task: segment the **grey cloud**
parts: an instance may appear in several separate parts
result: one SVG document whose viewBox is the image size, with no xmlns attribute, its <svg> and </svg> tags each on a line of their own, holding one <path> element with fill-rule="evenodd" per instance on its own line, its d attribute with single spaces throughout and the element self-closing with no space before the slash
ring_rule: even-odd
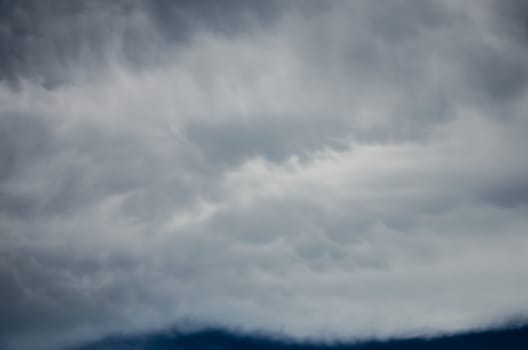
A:
<svg viewBox="0 0 528 350">
<path fill-rule="evenodd" d="M 45 120 L 23 114 L 7 112 L 2 114 L 0 121 L 0 167 L 1 171 L 0 180 L 0 209 L 10 215 L 22 216 L 23 217 L 29 215 L 35 211 L 35 204 L 29 194 L 22 193 L 13 189 L 11 185 L 16 179 L 20 172 L 39 161 L 41 157 L 46 157 L 53 146 L 52 135 L 51 129 Z"/>
<path fill-rule="evenodd" d="M 527 76 L 528 66 L 526 62 L 523 58 L 527 52 L 526 48 L 514 47 L 510 50 L 506 47 L 490 47 L 482 46 L 468 50 L 467 61 L 464 65 L 469 85 L 476 91 L 480 91 L 482 95 L 479 99 L 479 102 L 488 103 L 506 103 L 511 99 L 516 99 L 522 97 L 527 87 Z"/>
<path fill-rule="evenodd" d="M 0 96 L 0 331 L 0 341 L 15 349 L 56 348 L 116 333 L 139 332 L 170 327 L 222 326 L 269 332 L 283 331 L 287 336 L 350 339 L 450 332 L 484 327 L 526 312 L 528 285 L 518 277 L 526 274 L 526 161 L 524 156 L 526 121 L 526 48 L 513 28 L 523 21 L 499 5 L 475 2 L 397 1 L 383 5 L 369 1 L 320 3 L 316 2 L 153 2 L 129 1 L 115 2 L 2 3 L 2 49 Z"/>
<path fill-rule="evenodd" d="M 150 15 L 154 17 L 154 23 L 160 28 L 163 35 L 170 40 L 182 41 L 193 35 L 193 31 L 200 28 L 210 30 L 227 35 L 232 35 L 247 30 L 247 25 L 253 25 L 257 22 L 267 26 L 280 14 L 281 4 L 275 0 L 266 2 L 256 1 L 250 1 L 230 0 L 219 3 L 211 2 L 204 0 L 192 1 L 188 0 L 176 1 L 157 0 L 155 1 L 145 2 L 145 6 Z"/>
<path fill-rule="evenodd" d="M 508 31 L 506 32 L 514 38 L 519 39 L 521 43 L 526 44 L 526 42 L 528 31 L 528 8 L 525 2 L 521 0 L 507 0 L 505 1 L 497 1 L 493 3 L 499 16 L 499 23 L 502 29 Z"/>
<path fill-rule="evenodd" d="M 66 78 L 68 65 L 73 61 L 81 59 L 81 55 L 88 56 L 85 64 L 101 61 L 104 53 L 102 45 L 105 33 L 100 26 L 103 19 L 96 3 L 91 6 L 79 1 L 59 1 L 55 2 L 43 1 L 31 1 L 25 2 L 3 1 L 2 6 L 2 47 L 1 78 L 6 79 L 16 85 L 20 78 L 27 75 L 40 80 L 44 86 L 53 87 Z M 112 10 L 108 6 L 104 10 Z M 92 15 L 82 16 L 86 13 Z"/>
<path fill-rule="evenodd" d="M 39 117 L 13 112 L 2 113 L 1 125 L 0 125 L 2 148 L 2 172 L 3 170 L 2 180 L 6 179 L 17 170 L 17 166 L 37 160 L 40 155 L 44 154 L 51 148 L 52 142 L 52 131 L 46 120 L 41 120 Z"/>
<path fill-rule="evenodd" d="M 485 193 L 484 198 L 494 204 L 506 208 L 514 208 L 518 206 L 526 206 L 528 203 L 528 183 L 522 179 L 512 179 L 499 185 Z"/>
<path fill-rule="evenodd" d="M 347 122 L 343 120 L 338 120 L 328 124 L 322 117 L 310 119 L 301 124 L 297 122 L 279 119 L 272 116 L 264 116 L 259 120 L 231 120 L 224 122 L 211 123 L 189 122 L 186 133 L 190 141 L 199 145 L 206 158 L 218 162 L 225 162 L 229 164 L 239 164 L 244 161 L 259 156 L 264 156 L 270 160 L 281 161 L 293 154 L 301 156 L 306 155 L 318 149 L 323 145 L 334 148 L 340 148 L 340 144 L 350 131 L 346 127 Z M 341 144 L 341 148 L 347 146 Z"/>
<path fill-rule="evenodd" d="M 29 1 L 21 3 L 7 0 L 0 4 L 2 11 L 0 36 L 1 40 L 0 79 L 5 80 L 16 87 L 21 78 L 27 77 L 39 80 L 44 87 L 53 88 L 69 81 L 81 65 L 85 75 L 98 74 L 105 65 L 111 63 L 112 55 L 119 55 L 123 61 L 137 69 L 154 64 L 163 64 L 167 48 L 173 45 L 180 46 L 187 44 L 197 30 L 215 31 L 219 33 L 232 34 L 247 30 L 249 26 L 259 22 L 268 22 L 278 15 L 278 6 L 275 2 L 239 1 L 229 1 L 218 4 L 202 1 L 149 1 L 119 0 L 111 4 L 101 1 Z"/>
</svg>

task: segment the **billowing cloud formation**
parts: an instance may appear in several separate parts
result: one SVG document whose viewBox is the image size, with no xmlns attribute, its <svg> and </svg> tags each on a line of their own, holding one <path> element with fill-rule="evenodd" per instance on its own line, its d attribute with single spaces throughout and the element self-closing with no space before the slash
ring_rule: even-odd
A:
<svg viewBox="0 0 528 350">
<path fill-rule="evenodd" d="M 408 1 L 383 3 L 368 1 L 208 2 L 134 1 L 102 2 L 61 1 L 1 2 L 0 43 L 0 340 L 10 349 L 46 349 L 94 339 L 114 333 L 208 326 L 275 332 L 295 337 L 346 339 L 436 334 L 478 328 L 527 316 L 528 162 L 526 155 L 528 63 L 527 9 L 522 1 Z"/>
</svg>

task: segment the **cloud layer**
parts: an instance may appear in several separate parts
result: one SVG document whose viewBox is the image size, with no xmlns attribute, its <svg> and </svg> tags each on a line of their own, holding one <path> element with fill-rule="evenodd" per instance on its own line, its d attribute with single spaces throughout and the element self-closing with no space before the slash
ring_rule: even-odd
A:
<svg viewBox="0 0 528 350">
<path fill-rule="evenodd" d="M 528 327 L 516 327 L 511 329 L 491 330 L 476 332 L 472 332 L 436 338 L 411 338 L 392 340 L 381 340 L 362 342 L 351 344 L 328 341 L 307 343 L 281 339 L 264 337 L 256 335 L 241 335 L 219 330 L 209 330 L 186 334 L 175 332 L 167 332 L 136 336 L 116 337 L 82 347 L 76 350 L 132 349 L 137 350 L 165 350 L 169 349 L 190 350 L 243 350 L 247 349 L 266 350 L 351 350 L 359 349 L 364 350 L 427 350 L 450 349 L 480 349 L 493 350 L 506 348 L 514 350 L 519 349 L 524 350 L 528 341 Z"/>
<path fill-rule="evenodd" d="M 382 3 L 368 1 L 208 2 L 131 1 L 105 2 L 59 1 L 1 2 L 0 29 L 0 340 L 10 349 L 46 349 L 96 339 L 113 333 L 150 331 L 174 326 L 183 329 L 216 326 L 320 339 L 357 339 L 436 334 L 476 329 L 528 315 L 527 249 L 528 207 L 527 109 L 528 63 L 527 10 L 522 1 L 409 1 Z"/>
</svg>

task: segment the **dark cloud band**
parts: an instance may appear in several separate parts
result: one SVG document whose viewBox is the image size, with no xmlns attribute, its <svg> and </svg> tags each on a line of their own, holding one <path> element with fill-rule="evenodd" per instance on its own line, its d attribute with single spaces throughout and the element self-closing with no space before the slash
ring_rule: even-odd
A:
<svg viewBox="0 0 528 350">
<path fill-rule="evenodd" d="M 527 121 L 526 6 L 519 2 L 408 1 L 381 4 L 370 1 L 301 2 L 193 1 L 56 1 L 0 2 L 0 322 L 0 341 L 12 349 L 51 349 L 121 333 L 139 333 L 171 327 L 201 329 L 213 326 L 269 333 L 280 331 L 292 338 L 368 339 L 448 333 L 488 327 L 527 313 L 526 250 L 528 160 L 525 156 Z"/>
</svg>

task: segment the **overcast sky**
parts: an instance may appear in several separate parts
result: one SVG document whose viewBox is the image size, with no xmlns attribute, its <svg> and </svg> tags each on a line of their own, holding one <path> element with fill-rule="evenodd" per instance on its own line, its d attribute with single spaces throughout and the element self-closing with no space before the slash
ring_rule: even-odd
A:
<svg viewBox="0 0 528 350">
<path fill-rule="evenodd" d="M 265 1 L 24 1 L 0 0 L 0 345 L 10 350 L 51 350 L 116 334 L 132 334 L 166 329 L 191 330 L 213 327 L 306 339 L 348 340 L 436 335 L 491 327 L 528 317 L 528 6 L 523 0 Z"/>
</svg>

